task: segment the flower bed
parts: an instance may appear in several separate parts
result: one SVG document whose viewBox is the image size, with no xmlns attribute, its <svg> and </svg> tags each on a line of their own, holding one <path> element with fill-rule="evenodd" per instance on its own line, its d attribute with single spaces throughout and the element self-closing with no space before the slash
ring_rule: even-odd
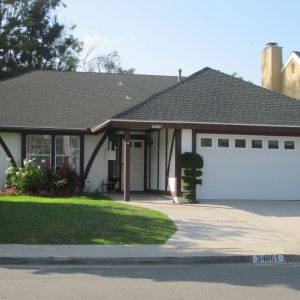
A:
<svg viewBox="0 0 300 300">
<path fill-rule="evenodd" d="M 6 189 L 0 193 L 0 195 L 12 195 L 17 194 L 38 195 L 50 197 L 53 197 L 57 195 L 64 195 L 68 196 L 80 193 L 83 186 L 82 181 L 76 173 L 71 167 L 68 161 L 68 157 L 65 157 L 64 162 L 62 167 L 55 169 L 51 169 L 48 162 L 43 161 L 39 165 L 35 159 L 30 160 L 24 159 L 22 167 L 14 166 L 8 158 L 10 165 L 6 172 L 7 177 L 6 180 Z"/>
</svg>

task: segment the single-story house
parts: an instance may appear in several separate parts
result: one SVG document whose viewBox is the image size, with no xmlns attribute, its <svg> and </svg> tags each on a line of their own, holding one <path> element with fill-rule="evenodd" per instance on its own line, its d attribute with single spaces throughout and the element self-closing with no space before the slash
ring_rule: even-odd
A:
<svg viewBox="0 0 300 300">
<path fill-rule="evenodd" d="M 7 163 L 6 157 L 10 157 L 19 165 L 24 158 L 48 159 L 53 168 L 60 166 L 66 156 L 72 165 L 85 180 L 86 188 L 93 191 L 110 178 L 116 178 L 118 190 L 123 191 L 125 200 L 129 200 L 130 191 L 142 191 L 169 194 L 178 200 L 181 195 L 181 170 L 178 159 L 180 154 L 187 151 L 197 152 L 204 157 L 203 185 L 197 188 L 197 199 L 300 200 L 300 102 L 245 81 L 209 68 L 205 68 L 186 78 L 167 76 L 105 74 L 44 71 L 36 71 L 0 82 L 0 187 L 4 188 Z"/>
</svg>

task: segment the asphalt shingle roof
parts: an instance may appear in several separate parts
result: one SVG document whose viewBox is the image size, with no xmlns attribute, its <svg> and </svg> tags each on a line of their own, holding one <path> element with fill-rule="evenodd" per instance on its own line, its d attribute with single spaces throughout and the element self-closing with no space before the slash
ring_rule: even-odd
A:
<svg viewBox="0 0 300 300">
<path fill-rule="evenodd" d="M 209 68 L 204 68 L 176 85 L 157 94 L 152 96 L 144 102 L 129 110 L 116 116 L 117 119 L 135 120 L 205 122 L 210 123 L 276 125 L 283 126 L 300 126 L 300 101 L 281 95 L 279 95 L 266 89 L 245 81 Z"/>
<path fill-rule="evenodd" d="M 83 129 L 96 127 L 111 119 L 140 120 L 146 121 L 195 122 L 235 124 L 253 124 L 287 126 L 300 126 L 300 101 L 295 100 L 275 93 L 250 83 L 209 68 L 205 68 L 177 84 L 177 76 L 127 75 L 122 75 L 122 85 L 118 74 L 75 73 L 71 72 L 37 71 L 4 81 L 0 81 L 0 127 L 13 127 L 56 128 L 67 129 L 74 128 Z"/>
<path fill-rule="evenodd" d="M 44 128 L 78 128 L 82 129 L 91 128 L 103 123 L 117 114 L 139 103 L 153 94 L 159 91 L 177 83 L 177 76 L 128 75 L 122 75 L 122 85 L 120 85 L 120 76 L 117 74 L 107 74 L 64 72 L 48 71 L 35 71 L 4 81 L 0 81 L 0 128 L 6 126 L 12 126 Z"/>
</svg>

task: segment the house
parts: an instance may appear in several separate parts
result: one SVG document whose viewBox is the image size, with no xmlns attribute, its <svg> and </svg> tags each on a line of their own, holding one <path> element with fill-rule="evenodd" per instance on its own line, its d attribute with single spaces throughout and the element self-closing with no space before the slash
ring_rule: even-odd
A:
<svg viewBox="0 0 300 300">
<path fill-rule="evenodd" d="M 178 159 L 180 154 L 187 151 L 197 152 L 204 157 L 203 185 L 197 189 L 197 199 L 300 200 L 300 102 L 245 81 L 209 68 L 205 68 L 182 80 L 175 77 L 159 76 L 76 73 L 45 71 L 38 71 L 0 82 L 0 137 L 0 163 L 1 185 L 5 182 L 6 157 L 11 156 L 19 165 L 26 156 L 49 160 L 53 168 L 59 166 L 66 155 L 81 177 L 86 178 L 86 189 L 95 190 L 101 182 L 113 177 L 117 179 L 117 189 L 124 191 L 124 199 L 129 200 L 131 191 L 145 191 L 172 195 L 179 202 L 181 194 L 181 170 Z"/>
<path fill-rule="evenodd" d="M 294 51 L 288 58 L 284 64 L 282 64 L 282 47 L 279 47 L 277 43 L 268 43 L 262 53 L 262 86 L 278 93 L 300 100 L 300 52 Z"/>
</svg>

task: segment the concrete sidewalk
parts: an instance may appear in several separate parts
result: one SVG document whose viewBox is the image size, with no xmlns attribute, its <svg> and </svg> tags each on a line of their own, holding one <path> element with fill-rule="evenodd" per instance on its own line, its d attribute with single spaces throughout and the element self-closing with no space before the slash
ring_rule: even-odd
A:
<svg viewBox="0 0 300 300">
<path fill-rule="evenodd" d="M 132 201 L 127 205 L 136 205 L 157 210 L 167 214 L 175 223 L 178 229 L 176 233 L 163 245 L 33 245 L 0 245 L 0 263 L 27 262 L 33 261 L 56 262 L 94 262 L 120 262 L 124 261 L 145 262 L 149 261 L 164 262 L 178 261 L 213 262 L 250 262 L 253 255 L 262 254 L 285 254 L 290 258 L 296 259 L 300 258 L 300 233 L 297 229 L 300 222 L 300 201 L 241 201 L 213 202 L 190 205 L 175 205 L 170 199 L 160 196 L 137 194 L 132 196 Z M 114 200 L 121 201 L 123 195 L 113 194 Z"/>
</svg>

